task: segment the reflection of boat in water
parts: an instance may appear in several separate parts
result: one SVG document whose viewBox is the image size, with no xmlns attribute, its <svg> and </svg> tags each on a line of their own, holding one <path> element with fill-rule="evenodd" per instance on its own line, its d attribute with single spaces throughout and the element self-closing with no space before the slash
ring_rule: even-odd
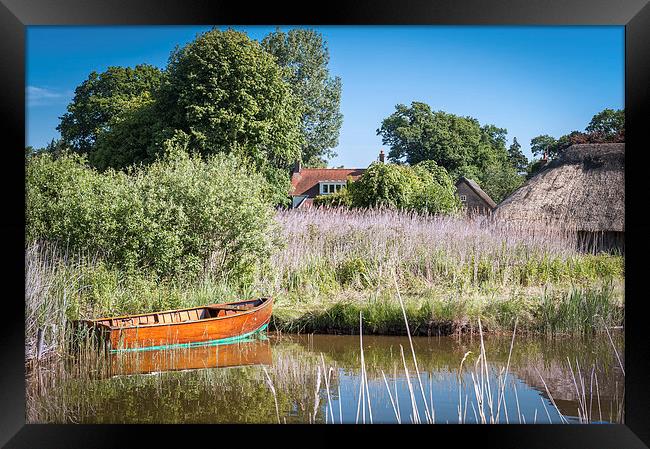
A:
<svg viewBox="0 0 650 449">
<path fill-rule="evenodd" d="M 210 305 L 206 306 L 144 314 L 79 321 L 78 324 L 84 325 L 99 333 L 109 343 L 112 350 L 137 349 L 182 344 L 188 345 L 199 344 L 208 341 L 224 343 L 247 337 L 266 328 L 271 317 L 273 298 L 260 298 L 252 300 Z"/>
<path fill-rule="evenodd" d="M 189 370 L 211 368 L 236 367 L 254 365 L 272 365 L 272 354 L 269 339 L 246 339 L 228 344 L 208 344 L 203 346 L 183 347 L 179 348 L 142 351 L 115 352 L 110 355 L 110 374 L 113 376 L 139 374 L 145 374 L 155 372 Z"/>
</svg>

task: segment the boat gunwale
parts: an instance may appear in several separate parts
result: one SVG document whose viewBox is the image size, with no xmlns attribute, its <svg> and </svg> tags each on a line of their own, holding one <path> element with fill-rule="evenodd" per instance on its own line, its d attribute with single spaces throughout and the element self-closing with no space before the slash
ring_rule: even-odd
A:
<svg viewBox="0 0 650 449">
<path fill-rule="evenodd" d="M 111 331 L 115 331 L 125 329 L 147 328 L 163 326 L 167 326 L 189 324 L 227 319 L 230 319 L 257 312 L 273 303 L 273 297 L 262 297 L 249 300 L 240 301 L 236 301 L 228 303 L 220 303 L 204 306 L 181 309 L 168 310 L 159 312 L 131 315 L 127 315 L 115 317 L 100 318 L 91 320 L 79 320 L 85 323 L 104 328 Z M 124 326 L 111 326 L 97 321 L 114 320 L 131 317 L 136 317 L 147 316 L 166 313 L 203 309 L 210 307 L 227 306 L 227 305 L 238 304 L 245 302 L 255 301 L 258 300 L 264 300 L 263 303 L 250 309 L 236 312 L 235 314 L 229 315 L 177 322 L 144 324 Z"/>
</svg>

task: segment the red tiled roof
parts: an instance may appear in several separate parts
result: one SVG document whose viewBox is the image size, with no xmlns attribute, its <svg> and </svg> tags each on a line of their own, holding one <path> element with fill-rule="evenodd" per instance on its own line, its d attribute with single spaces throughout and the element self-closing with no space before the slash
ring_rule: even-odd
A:
<svg viewBox="0 0 650 449">
<path fill-rule="evenodd" d="M 318 195 L 318 184 L 322 181 L 331 181 L 346 182 L 349 176 L 354 180 L 361 176 L 366 169 L 353 169 L 343 168 L 341 169 L 303 169 L 299 172 L 293 174 L 291 179 L 292 187 L 291 195 L 303 195 L 314 196 Z"/>
</svg>

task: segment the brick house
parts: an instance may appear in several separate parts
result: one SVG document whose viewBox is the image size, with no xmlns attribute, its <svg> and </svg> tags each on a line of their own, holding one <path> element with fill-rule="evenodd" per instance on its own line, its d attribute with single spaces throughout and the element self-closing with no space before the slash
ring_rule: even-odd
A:
<svg viewBox="0 0 650 449">
<path fill-rule="evenodd" d="M 315 196 L 332 194 L 340 190 L 347 182 L 348 178 L 355 180 L 362 175 L 365 169 L 345 168 L 301 168 L 299 163 L 292 173 L 291 181 L 292 187 L 291 197 L 292 199 L 292 208 L 299 208 L 312 207 Z"/>
<path fill-rule="evenodd" d="M 456 182 L 457 193 L 461 201 L 469 214 L 487 214 L 492 212 L 496 208 L 496 204 L 487 193 L 482 190 L 475 181 L 461 176 Z"/>
<path fill-rule="evenodd" d="M 299 162 L 294 167 L 291 178 L 292 189 L 290 195 L 292 199 L 292 208 L 304 208 L 313 206 L 313 201 L 316 196 L 332 194 L 340 190 L 347 182 L 349 178 L 353 181 L 357 179 L 365 172 L 366 168 L 302 168 Z M 383 163 L 384 161 L 384 153 L 381 149 L 378 160 Z"/>
</svg>

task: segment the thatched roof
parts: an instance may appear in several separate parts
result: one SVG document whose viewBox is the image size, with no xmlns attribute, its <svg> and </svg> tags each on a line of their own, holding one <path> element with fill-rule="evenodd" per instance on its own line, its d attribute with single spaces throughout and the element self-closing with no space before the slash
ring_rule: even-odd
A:
<svg viewBox="0 0 650 449">
<path fill-rule="evenodd" d="M 580 231 L 624 231 L 625 194 L 624 177 L 625 165 L 624 161 L 625 143 L 613 143 L 611 144 L 576 144 L 566 149 L 561 156 L 550 162 L 522 186 L 503 201 L 495 211 L 495 218 L 506 221 L 532 224 L 542 222 L 553 225 L 564 225 Z"/>
<path fill-rule="evenodd" d="M 456 188 L 461 183 L 465 183 L 492 209 L 496 208 L 496 203 L 492 199 L 487 193 L 483 191 L 477 183 L 471 179 L 461 176 L 456 183 Z"/>
</svg>

